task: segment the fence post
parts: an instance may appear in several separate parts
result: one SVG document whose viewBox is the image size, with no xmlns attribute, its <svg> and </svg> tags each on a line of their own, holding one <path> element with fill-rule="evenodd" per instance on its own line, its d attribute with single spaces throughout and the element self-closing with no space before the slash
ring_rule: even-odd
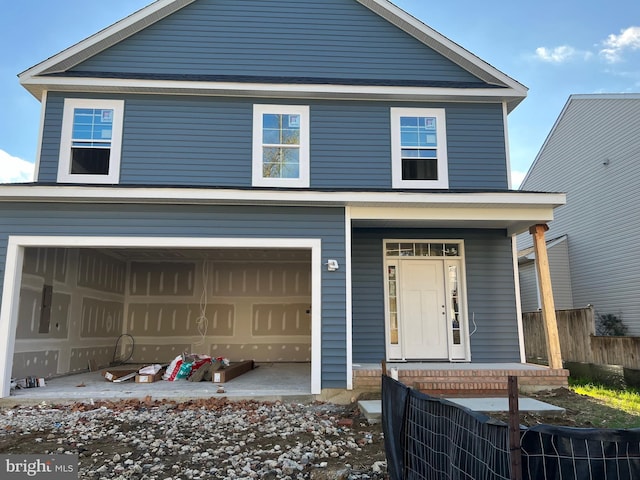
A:
<svg viewBox="0 0 640 480">
<path fill-rule="evenodd" d="M 509 422 L 509 443 L 510 447 L 511 477 L 512 480 L 522 480 L 522 463 L 521 456 L 520 433 L 519 408 L 518 397 L 518 380 L 517 376 L 509 376 L 508 381 Z"/>
<path fill-rule="evenodd" d="M 382 363 L 382 374 L 383 376 L 387 376 L 387 371 L 386 360 L 382 360 L 381 365 Z"/>
</svg>

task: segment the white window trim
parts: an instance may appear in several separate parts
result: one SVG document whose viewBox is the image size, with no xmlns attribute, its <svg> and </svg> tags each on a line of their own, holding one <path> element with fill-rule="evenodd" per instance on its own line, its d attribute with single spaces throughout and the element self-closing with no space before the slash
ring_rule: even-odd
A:
<svg viewBox="0 0 640 480">
<path fill-rule="evenodd" d="M 66 98 L 64 104 L 57 181 L 61 183 L 119 184 L 124 110 L 124 100 L 84 99 Z M 109 165 L 109 173 L 105 175 L 71 174 L 71 152 L 74 112 L 76 108 L 114 109 Z"/>
<path fill-rule="evenodd" d="M 253 112 L 252 186 L 281 187 L 295 187 L 302 188 L 309 187 L 310 183 L 310 159 L 309 106 L 287 105 L 275 105 L 255 104 Z M 262 145 L 263 131 L 263 115 L 267 113 L 276 114 L 296 114 L 300 115 L 299 178 L 264 178 L 262 174 L 263 164 Z"/>
<path fill-rule="evenodd" d="M 446 121 L 445 110 L 440 108 L 391 108 L 390 112 L 391 120 L 392 175 L 392 188 L 445 189 L 449 188 L 448 173 Z M 437 124 L 437 142 L 438 162 L 437 166 L 438 170 L 438 180 L 402 180 L 402 173 L 401 145 L 400 126 L 400 118 L 405 116 L 424 117 L 435 117 Z"/>
</svg>

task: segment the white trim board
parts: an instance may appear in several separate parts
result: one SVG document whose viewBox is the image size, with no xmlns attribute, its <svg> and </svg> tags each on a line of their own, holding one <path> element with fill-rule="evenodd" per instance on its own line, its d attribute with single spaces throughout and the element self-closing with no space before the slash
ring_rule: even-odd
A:
<svg viewBox="0 0 640 480">
<path fill-rule="evenodd" d="M 386 86 L 268 83 L 222 82 L 167 80 L 63 77 L 34 76 L 21 80 L 21 84 L 38 99 L 42 90 L 65 92 L 83 92 L 182 95 L 234 96 L 272 98 L 326 99 L 330 100 L 413 101 L 435 102 L 440 101 L 474 103 L 495 103 L 506 102 L 511 105 L 521 99 L 518 93 L 509 88 L 463 88 Z"/>
<path fill-rule="evenodd" d="M 520 288 L 520 283 L 518 259 L 517 244 L 517 239 L 515 235 L 512 235 L 511 239 L 512 253 L 512 259 L 514 283 L 514 291 L 516 303 L 516 315 L 518 335 L 520 358 L 521 363 L 526 363 L 526 359 L 523 322 L 521 297 Z"/>
<path fill-rule="evenodd" d="M 137 188 L 80 186 L 62 185 L 51 186 L 39 185 L 0 185 L 0 201 L 26 201 L 76 203 L 94 202 L 99 203 L 127 203 L 190 204 L 223 204 L 246 205 L 262 204 L 285 205 L 346 206 L 399 206 L 403 207 L 448 206 L 462 206 L 480 208 L 492 207 L 509 210 L 515 207 L 529 208 L 548 207 L 554 208 L 566 204 L 566 195 L 562 193 L 500 192 L 473 192 L 463 193 L 441 192 L 410 192 L 396 191 L 370 192 L 250 189 L 240 190 L 221 188 L 210 189 L 200 188 L 146 187 Z"/>
<path fill-rule="evenodd" d="M 302 248 L 311 250 L 312 305 L 311 314 L 311 394 L 321 394 L 321 360 L 322 308 L 321 303 L 322 243 L 320 239 L 280 238 L 205 238 L 171 237 L 110 237 L 72 236 L 9 236 L 7 248 L 2 301 L 0 312 L 0 352 L 5 352 L 4 357 L 0 359 L 0 398 L 10 396 L 10 383 L 18 318 L 19 300 L 25 247 L 92 248 L 268 248 Z"/>
<path fill-rule="evenodd" d="M 346 321 L 346 352 L 347 382 L 347 390 L 353 390 L 353 384 L 353 314 L 352 310 L 353 306 L 352 295 L 352 232 L 351 207 L 345 207 L 345 266 L 345 275 L 346 291 L 345 293 L 346 307 L 345 317 Z"/>
</svg>

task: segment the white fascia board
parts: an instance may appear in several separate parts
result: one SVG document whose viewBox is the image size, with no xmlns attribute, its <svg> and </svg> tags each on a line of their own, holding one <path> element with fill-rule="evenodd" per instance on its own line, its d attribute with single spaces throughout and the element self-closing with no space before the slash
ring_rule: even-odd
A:
<svg viewBox="0 0 640 480">
<path fill-rule="evenodd" d="M 451 222 L 465 222 L 469 221 L 480 222 L 547 222 L 553 220 L 553 207 L 546 205 L 535 207 L 510 206 L 512 208 L 488 207 L 481 207 L 469 205 L 455 207 L 451 206 L 440 208 L 408 207 L 400 209 L 392 207 L 351 207 L 351 220 L 381 220 L 398 222 L 399 221 L 428 221 Z"/>
<path fill-rule="evenodd" d="M 17 185 L 0 185 L 0 202 L 18 202 L 97 203 L 204 204 L 261 205 L 340 206 L 381 207 L 385 206 L 402 207 L 414 207 L 437 206 L 446 207 L 463 206 L 479 208 L 495 208 L 504 209 L 546 207 L 554 208 L 566 204 L 566 195 L 562 193 L 496 192 L 460 193 L 438 192 L 342 192 L 338 191 L 328 192 L 301 190 L 251 190 L 145 187 L 135 188 L 79 186 L 57 186 Z"/>
<path fill-rule="evenodd" d="M 387 0 L 356 0 L 362 4 L 426 45 L 440 53 L 469 72 L 490 83 L 507 86 L 515 90 L 524 98 L 527 94 L 528 88 L 486 62 L 408 13 Z"/>
<path fill-rule="evenodd" d="M 434 101 L 507 102 L 511 103 L 522 99 L 518 92 L 511 88 L 455 88 L 433 87 L 379 86 L 308 84 L 289 84 L 191 81 L 169 80 L 128 79 L 70 77 L 43 77 L 26 78 L 20 82 L 31 93 L 38 98 L 42 90 L 58 91 L 108 93 L 164 94 L 169 95 L 183 94 L 194 95 L 229 95 L 259 97 L 342 99 L 391 100 Z"/>
<path fill-rule="evenodd" d="M 195 1 L 196 0 L 158 0 L 91 36 L 17 75 L 22 83 L 35 76 L 45 73 L 53 73 L 65 71 L 151 25 Z"/>
<path fill-rule="evenodd" d="M 48 91 L 44 90 L 41 96 L 41 107 L 39 129 L 38 137 L 38 141 L 36 149 L 36 154 L 34 166 L 34 170 L 33 181 L 37 182 L 39 178 L 40 168 L 40 160 L 41 158 L 44 129 L 45 116 L 47 100 L 47 95 Z"/>
</svg>

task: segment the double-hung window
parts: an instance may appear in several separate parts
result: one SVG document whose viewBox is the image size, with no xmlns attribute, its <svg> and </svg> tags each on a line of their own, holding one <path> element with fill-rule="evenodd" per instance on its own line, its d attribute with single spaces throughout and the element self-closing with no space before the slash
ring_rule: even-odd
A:
<svg viewBox="0 0 640 480">
<path fill-rule="evenodd" d="M 400 108 L 391 108 L 392 177 L 392 188 L 448 188 L 447 140 L 446 133 L 446 122 L 444 109 Z"/>
<path fill-rule="evenodd" d="M 66 183 L 100 183 L 111 184 L 119 182 L 124 104 L 124 100 L 65 99 L 64 106 L 57 182 Z"/>
<path fill-rule="evenodd" d="M 253 186 L 309 187 L 309 106 L 265 105 L 254 105 L 253 144 Z"/>
</svg>

